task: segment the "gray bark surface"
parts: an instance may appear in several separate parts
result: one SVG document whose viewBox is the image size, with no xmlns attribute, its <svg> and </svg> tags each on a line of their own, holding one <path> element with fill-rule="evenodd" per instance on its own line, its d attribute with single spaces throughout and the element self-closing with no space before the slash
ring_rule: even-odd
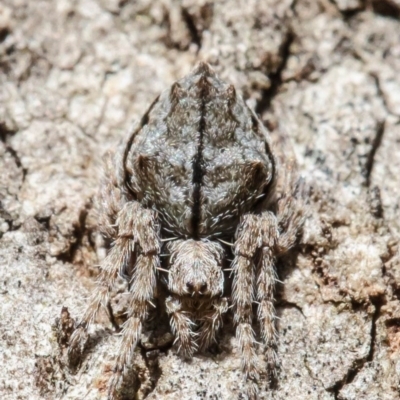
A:
<svg viewBox="0 0 400 400">
<path fill-rule="evenodd" d="M 0 399 L 106 399 L 107 385 L 119 343 L 104 312 L 93 328 L 89 349 L 78 371 L 71 371 L 65 364 L 66 340 L 73 324 L 63 306 L 76 318 L 94 286 L 97 268 L 106 250 L 97 232 L 92 203 L 98 185 L 102 156 L 108 148 L 116 145 L 134 120 L 140 117 L 156 95 L 186 73 L 201 59 L 210 62 L 222 78 L 234 84 L 260 115 L 276 143 L 284 131 L 289 137 L 302 175 L 312 189 L 309 198 L 310 216 L 305 225 L 303 237 L 294 252 L 279 263 L 280 284 L 277 295 L 280 369 L 272 389 L 262 381 L 260 399 L 394 400 L 400 398 L 400 247 L 400 2 L 396 0 L 267 0 L 201 1 L 146 0 L 129 1 L 113 0 L 3 0 L 0 4 L 0 366 Z M 144 336 L 120 399 L 240 399 L 242 387 L 233 331 L 228 320 L 217 351 L 196 355 L 191 362 L 184 361 L 167 345 L 171 339 L 167 332 L 154 342 L 149 331 Z M 123 281 L 113 295 L 113 311 L 124 313 Z"/>
</svg>

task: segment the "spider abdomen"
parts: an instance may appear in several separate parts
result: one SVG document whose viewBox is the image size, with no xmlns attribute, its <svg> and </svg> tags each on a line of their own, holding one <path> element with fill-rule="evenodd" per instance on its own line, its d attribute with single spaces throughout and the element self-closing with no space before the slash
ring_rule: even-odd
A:
<svg viewBox="0 0 400 400">
<path fill-rule="evenodd" d="M 234 232 L 242 214 L 252 210 L 274 180 L 275 168 L 274 160 L 269 148 L 268 140 L 263 127 L 232 86 L 223 83 L 207 65 L 201 64 L 192 74 L 176 83 L 168 90 L 161 94 L 160 98 L 149 111 L 145 122 L 136 132 L 125 162 L 129 173 L 130 185 L 139 201 L 145 206 L 157 210 L 164 225 L 176 235 L 196 238 L 217 236 L 222 232 L 226 235 Z"/>
</svg>

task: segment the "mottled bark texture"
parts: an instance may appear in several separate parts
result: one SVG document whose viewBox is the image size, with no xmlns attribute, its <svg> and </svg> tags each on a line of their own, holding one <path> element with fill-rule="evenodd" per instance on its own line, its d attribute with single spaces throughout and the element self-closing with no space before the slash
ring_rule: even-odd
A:
<svg viewBox="0 0 400 400">
<path fill-rule="evenodd" d="M 104 399 L 119 341 L 105 312 L 98 316 L 83 363 L 74 371 L 66 367 L 66 347 L 73 324 L 72 318 L 84 307 L 98 271 L 96 266 L 104 257 L 106 244 L 96 232 L 92 201 L 100 179 L 99 165 L 104 152 L 119 141 L 134 119 L 140 117 L 158 93 L 187 73 L 200 58 L 211 63 L 222 78 L 238 87 L 271 131 L 272 139 L 279 143 L 283 130 L 292 140 L 285 144 L 295 152 L 302 175 L 311 187 L 309 216 L 301 242 L 293 252 L 278 264 L 279 285 L 277 299 L 280 370 L 272 388 L 263 385 L 260 399 L 291 399 L 386 400 L 399 398 L 400 352 L 400 210 L 400 2 L 396 0 L 237 0 L 233 1 L 113 0 L 3 0 L 0 4 L 0 361 L 0 398 L 5 399 Z M 126 399 L 140 398 L 155 399 L 241 399 L 240 358 L 237 354 L 231 320 L 227 318 L 218 348 L 188 362 L 175 355 L 165 320 L 153 320 L 145 329 L 124 387 Z M 124 281 L 112 295 L 114 319 L 123 321 L 126 304 Z"/>
</svg>

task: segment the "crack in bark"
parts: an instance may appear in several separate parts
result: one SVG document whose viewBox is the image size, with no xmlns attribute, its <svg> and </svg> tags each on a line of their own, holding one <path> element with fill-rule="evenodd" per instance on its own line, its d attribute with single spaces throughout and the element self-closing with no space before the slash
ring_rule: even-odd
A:
<svg viewBox="0 0 400 400">
<path fill-rule="evenodd" d="M 198 51 L 201 49 L 202 45 L 202 33 L 197 29 L 194 18 L 193 17 L 188 11 L 186 8 L 182 7 L 181 12 L 182 18 L 186 25 L 189 31 L 191 37 L 191 41 L 198 46 Z"/>
<path fill-rule="evenodd" d="M 379 97 L 382 99 L 383 105 L 385 109 L 388 114 L 395 117 L 399 119 L 400 117 L 398 114 L 396 114 L 390 110 L 390 107 L 387 101 L 386 96 L 382 88 L 381 83 L 379 77 L 376 72 L 372 72 L 368 75 L 374 80 L 378 93 Z M 366 65 L 366 61 L 360 56 L 358 56 L 358 60 L 359 59 Z"/>
<path fill-rule="evenodd" d="M 277 306 L 280 307 L 287 309 L 295 309 L 300 312 L 300 313 L 304 319 L 306 318 L 301 307 L 295 303 L 289 301 L 283 300 L 278 303 Z"/>
<path fill-rule="evenodd" d="M 371 176 L 372 172 L 375 162 L 375 156 L 382 142 L 385 130 L 385 121 L 378 121 L 377 126 L 376 133 L 371 145 L 371 150 L 367 156 L 367 160 L 365 170 L 366 186 L 369 187 L 371 183 Z"/>
<path fill-rule="evenodd" d="M 79 218 L 79 222 L 71 236 L 76 238 L 75 242 L 71 243 L 67 251 L 56 256 L 57 259 L 64 262 L 73 264 L 76 254 L 79 248 L 82 247 L 84 237 L 88 234 L 88 230 L 86 227 L 86 222 L 89 212 L 91 205 L 90 200 L 80 211 Z"/>
<path fill-rule="evenodd" d="M 298 17 L 298 14 L 296 8 L 298 4 L 298 0 L 293 0 L 289 8 L 290 8 L 290 9 L 293 13 L 295 17 Z"/>
<path fill-rule="evenodd" d="M 340 14 L 346 22 L 363 12 L 369 11 L 381 16 L 394 19 L 396 20 L 400 19 L 400 7 L 392 0 L 366 0 L 362 2 L 358 5 L 353 8 L 344 9 L 340 9 L 337 0 L 329 0 L 329 4 L 330 2 Z"/>
<path fill-rule="evenodd" d="M 375 13 L 382 16 L 392 18 L 396 20 L 400 19 L 400 8 L 394 1 L 390 0 L 367 0 L 367 3 L 369 7 Z"/>
<path fill-rule="evenodd" d="M 282 74 L 286 67 L 289 58 L 291 54 L 290 52 L 290 48 L 294 40 L 295 36 L 292 30 L 289 30 L 287 33 L 285 38 L 280 47 L 279 52 L 281 59 L 281 61 L 276 70 L 276 72 L 270 74 L 269 78 L 271 82 L 271 86 L 269 88 L 262 91 L 262 97 L 256 106 L 255 110 L 257 114 L 261 115 L 265 111 L 269 108 L 273 99 L 277 94 L 279 90 L 283 83 Z"/>
<path fill-rule="evenodd" d="M 348 23 L 352 18 L 365 11 L 366 9 L 366 4 L 362 3 L 359 5 L 353 8 L 344 9 L 340 9 L 338 4 L 336 0 L 329 0 L 329 3 L 331 3 L 337 11 L 343 18 L 344 22 Z"/>
<path fill-rule="evenodd" d="M 373 361 L 375 349 L 376 339 L 376 324 L 377 320 L 379 317 L 382 305 L 382 298 L 378 298 L 376 299 L 371 300 L 375 308 L 372 318 L 370 335 L 371 337 L 370 347 L 368 355 L 366 359 L 367 363 Z"/>
<path fill-rule="evenodd" d="M 365 364 L 370 361 L 365 357 L 362 357 L 362 358 L 354 360 L 353 364 L 349 369 L 343 379 L 342 379 L 335 383 L 332 387 L 327 389 L 327 392 L 331 393 L 335 396 L 334 397 L 335 400 L 339 400 L 339 394 L 342 389 L 344 386 L 352 383 L 357 375 L 363 368 Z"/>
<path fill-rule="evenodd" d="M 22 180 L 21 185 L 24 183 L 26 176 L 28 172 L 28 169 L 23 166 L 21 159 L 18 153 L 8 142 L 8 137 L 13 135 L 17 132 L 7 128 L 4 122 L 0 122 L 0 141 L 4 143 L 5 149 L 10 155 L 13 159 L 17 167 L 21 170 L 22 174 Z"/>
<path fill-rule="evenodd" d="M 339 381 L 335 383 L 335 385 L 327 390 L 328 392 L 333 393 L 335 400 L 340 400 L 339 395 L 340 392 L 344 386 L 352 383 L 358 374 L 364 367 L 366 363 L 373 362 L 376 339 L 376 323 L 379 316 L 383 301 L 382 296 L 371 300 L 372 305 L 374 305 L 375 309 L 372 316 L 370 334 L 370 343 L 369 350 L 367 356 L 354 360 L 353 365 L 348 371 L 344 378 Z"/>
</svg>

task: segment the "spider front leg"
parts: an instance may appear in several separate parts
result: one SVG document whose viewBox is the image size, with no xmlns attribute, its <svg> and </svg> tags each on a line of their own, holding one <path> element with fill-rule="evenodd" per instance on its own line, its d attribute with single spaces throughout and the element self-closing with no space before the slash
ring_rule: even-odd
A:
<svg viewBox="0 0 400 400">
<path fill-rule="evenodd" d="M 87 338 L 87 328 L 94 320 L 101 306 L 106 307 L 108 303 L 110 293 L 119 274 L 129 269 L 130 265 L 134 264 L 130 291 L 131 295 L 130 308 L 128 312 L 128 319 L 123 326 L 121 347 L 114 371 L 114 376 L 111 381 L 109 399 L 113 398 L 113 393 L 121 380 L 124 368 L 130 361 L 139 336 L 141 331 L 142 321 L 147 317 L 147 306 L 154 296 L 156 284 L 156 270 L 159 266 L 160 243 L 159 236 L 159 227 L 156 214 L 153 210 L 144 209 L 139 203 L 133 201 L 125 204 L 118 214 L 116 223 L 117 227 L 117 236 L 112 247 L 101 268 L 101 272 L 97 282 L 97 289 L 93 293 L 90 299 L 89 305 L 70 341 L 69 355 L 70 361 L 75 360 L 82 355 Z"/>
<path fill-rule="evenodd" d="M 132 364 L 132 357 L 141 335 L 143 322 L 147 317 L 149 304 L 153 298 L 156 285 L 156 271 L 159 266 L 159 247 L 154 241 L 155 247 L 149 248 L 149 252 L 140 254 L 137 260 L 131 281 L 129 309 L 127 319 L 123 326 L 122 335 L 118 356 L 113 369 L 113 376 L 110 382 L 108 396 L 108 400 L 113 400 L 116 390 L 122 381 L 125 370 L 128 366 Z M 145 239 L 149 240 L 149 236 Z"/>
<path fill-rule="evenodd" d="M 279 242 L 278 225 L 276 217 L 270 212 L 263 213 L 259 221 L 260 225 L 260 233 L 263 238 L 256 270 L 257 278 L 257 287 L 256 294 L 258 303 L 258 319 L 260 323 L 261 334 L 266 346 L 266 356 L 268 367 L 268 372 L 275 375 L 277 362 L 276 345 L 277 347 L 277 335 L 275 322 L 276 314 L 274 304 L 274 294 L 276 282 L 278 279 L 275 266 L 275 254 Z"/>
<path fill-rule="evenodd" d="M 109 302 L 109 294 L 113 287 L 118 276 L 119 271 L 129 262 L 132 256 L 134 248 L 134 243 L 132 239 L 122 237 L 118 237 L 115 241 L 113 246 L 103 263 L 100 274 L 97 281 L 96 288 L 93 292 L 89 300 L 89 304 L 80 321 L 77 328 L 72 335 L 69 344 L 68 356 L 71 365 L 76 365 L 79 361 L 84 351 L 88 336 L 87 332 L 90 325 L 95 319 L 99 311 L 101 306 L 106 307 Z"/>
<path fill-rule="evenodd" d="M 256 343 L 255 336 L 252 326 L 252 305 L 256 297 L 259 304 L 258 311 L 258 317 L 260 321 L 262 335 L 268 348 L 267 354 L 269 366 L 273 369 L 276 361 L 275 349 L 276 343 L 274 297 L 274 290 L 276 278 L 273 255 L 275 250 L 278 237 L 277 221 L 274 215 L 268 211 L 260 215 L 248 215 L 244 216 L 238 229 L 234 250 L 235 257 L 233 263 L 234 276 L 233 289 L 233 302 L 235 309 L 235 322 L 237 326 L 236 334 L 239 348 L 242 358 L 242 366 L 248 385 L 250 398 L 257 398 L 257 384 L 261 367 L 259 366 L 254 344 Z"/>
<path fill-rule="evenodd" d="M 185 307 L 185 299 L 181 299 L 177 296 L 171 296 L 166 299 L 166 310 L 170 317 L 170 322 L 172 330 L 176 338 L 174 343 L 178 343 L 179 345 L 178 352 L 190 359 L 198 348 L 195 340 L 195 333 L 193 330 L 194 323 L 191 318 L 192 316 L 187 307 Z"/>
<path fill-rule="evenodd" d="M 208 306 L 206 310 L 201 310 L 199 337 L 198 341 L 201 349 L 203 351 L 210 347 L 211 344 L 215 341 L 215 337 L 222 325 L 222 319 L 223 315 L 228 309 L 228 301 L 225 297 L 223 298 L 217 298 L 212 300 Z"/>
</svg>

